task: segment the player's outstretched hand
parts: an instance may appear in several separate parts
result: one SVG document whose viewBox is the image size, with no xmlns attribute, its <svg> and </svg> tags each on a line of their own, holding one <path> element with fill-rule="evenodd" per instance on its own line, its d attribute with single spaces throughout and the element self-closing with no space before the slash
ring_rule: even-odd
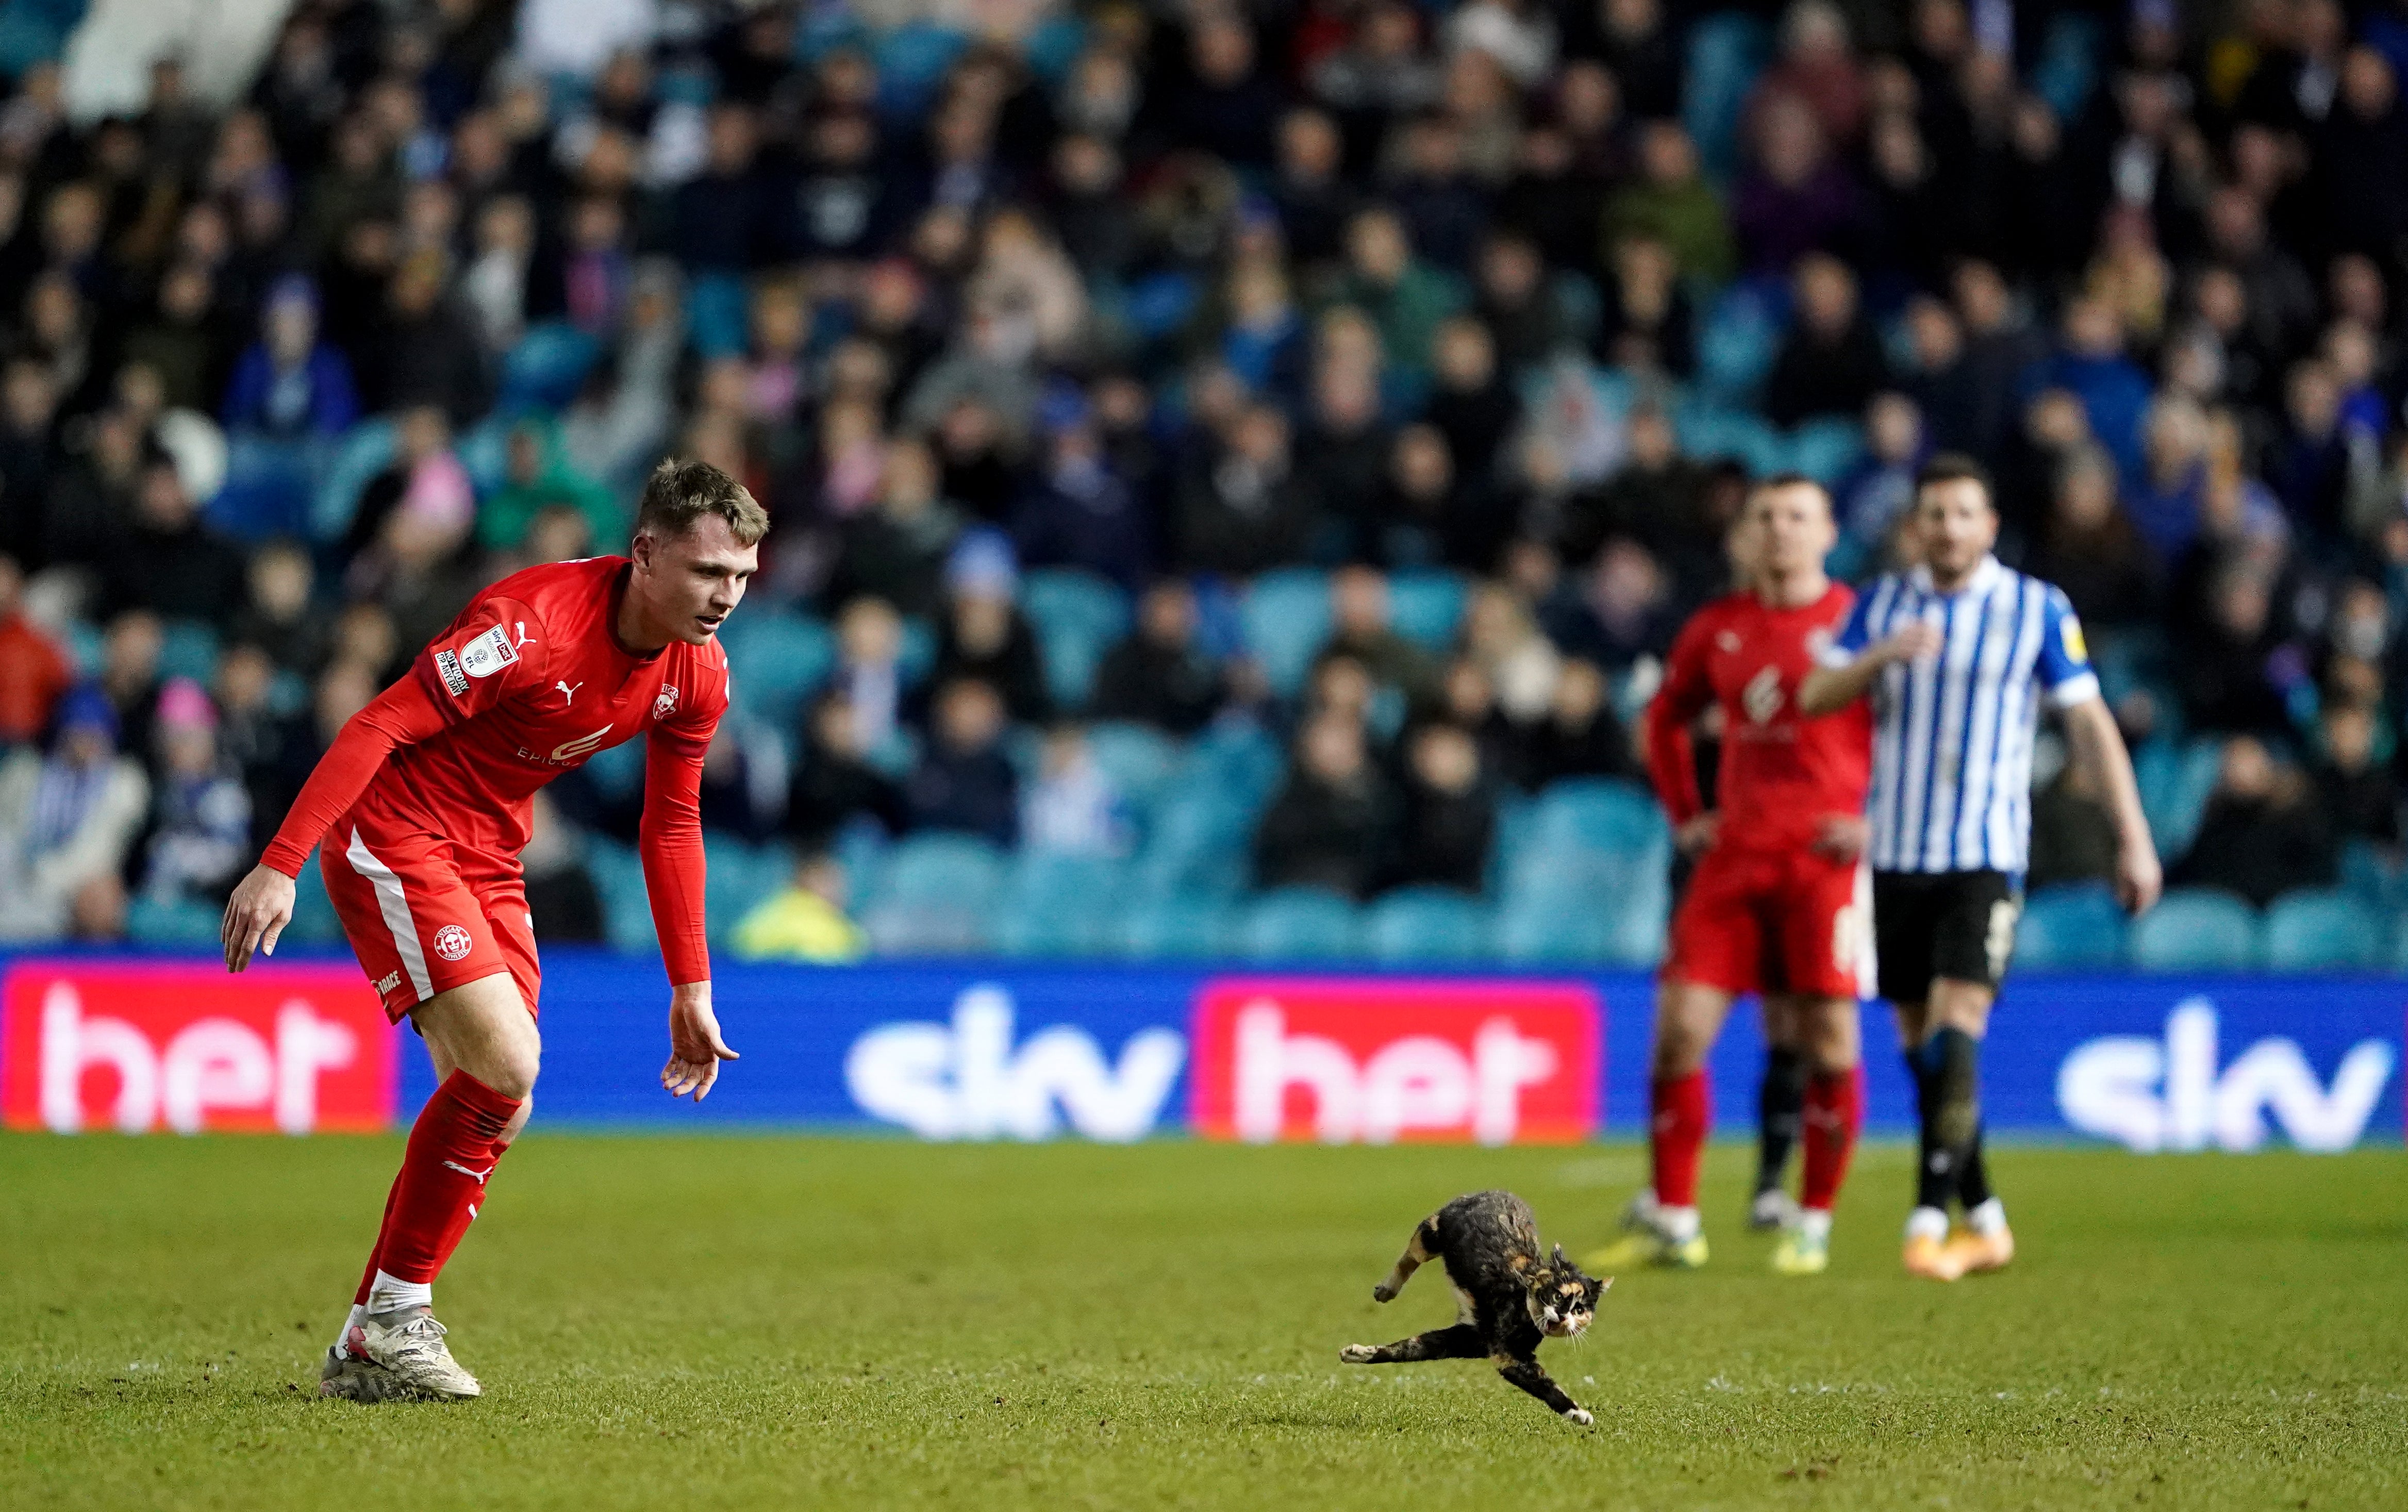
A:
<svg viewBox="0 0 2408 1512">
<path fill-rule="evenodd" d="M 238 974 L 249 964 L 255 949 L 272 957 L 279 935 L 293 917 L 295 896 L 295 881 L 269 865 L 257 865 L 231 893 L 222 922 L 222 943 L 228 970 Z"/>
<path fill-rule="evenodd" d="M 720 1062 L 741 1058 L 724 1042 L 711 1003 L 709 982 L 674 987 L 668 1024 L 672 1051 L 661 1076 L 662 1086 L 675 1098 L 691 1093 L 698 1104 L 716 1082 Z"/>
</svg>

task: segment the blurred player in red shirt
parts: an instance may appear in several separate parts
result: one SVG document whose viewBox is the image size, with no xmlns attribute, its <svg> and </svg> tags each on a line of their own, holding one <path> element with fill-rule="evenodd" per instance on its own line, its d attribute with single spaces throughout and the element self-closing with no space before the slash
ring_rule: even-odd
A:
<svg viewBox="0 0 2408 1512">
<path fill-rule="evenodd" d="M 1802 1129 L 1806 1157 L 1800 1216 L 1776 1250 L 1773 1266 L 1786 1274 L 1816 1274 L 1827 1267 L 1830 1211 L 1861 1121 L 1857 1005 L 1867 954 L 1863 808 L 1870 761 L 1869 717 L 1802 718 L 1795 691 L 1855 602 L 1851 591 L 1829 580 L 1822 565 L 1837 536 L 1828 492 L 1801 476 L 1769 478 L 1751 495 L 1742 527 L 1756 567 L 1752 585 L 1702 607 L 1679 635 L 1645 723 L 1648 764 L 1683 850 L 1697 857 L 1696 869 L 1673 919 L 1655 1022 L 1650 1130 L 1654 1203 L 1633 1205 L 1630 1235 L 1597 1259 L 1604 1266 L 1645 1262 L 1694 1268 L 1709 1256 L 1695 1204 L 1698 1163 L 1712 1120 L 1705 1061 L 1736 998 L 1761 991 L 1784 1004 L 1794 1042 L 1808 1065 Z M 1706 811 L 1699 796 L 1688 727 L 1711 705 L 1724 715 L 1717 809 Z"/>
<path fill-rule="evenodd" d="M 322 838 L 321 873 L 346 934 L 393 1020 L 411 1020 L 442 1082 L 417 1119 L 349 1319 L 322 1363 L 320 1394 L 363 1401 L 480 1395 L 480 1383 L 453 1361 L 431 1308 L 431 1286 L 485 1199 L 488 1177 L 529 1115 L 540 1048 L 536 1024 L 540 972 L 520 865 L 535 791 L 603 749 L 644 735 L 648 748 L 639 850 L 671 989 L 668 1057 L 661 1083 L 674 1096 L 708 1094 L 729 1050 L 712 1011 L 698 799 L 702 757 L 727 703 L 726 665 L 716 631 L 743 596 L 768 519 L 750 492 L 714 466 L 665 463 L 647 483 L 628 554 L 534 566 L 491 586 L 414 659 L 408 673 L 349 721 L 310 776 L 261 861 L 230 897 L 222 931 L 228 969 L 243 971 L 255 949 L 270 953 L 294 907 L 295 877 Z"/>
</svg>

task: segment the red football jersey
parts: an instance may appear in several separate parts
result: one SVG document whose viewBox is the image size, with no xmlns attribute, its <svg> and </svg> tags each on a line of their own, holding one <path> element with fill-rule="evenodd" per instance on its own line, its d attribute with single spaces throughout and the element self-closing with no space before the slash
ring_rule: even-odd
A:
<svg viewBox="0 0 2408 1512">
<path fill-rule="evenodd" d="M 1810 720 L 1799 715 L 1797 689 L 1854 606 L 1853 591 L 1836 583 L 1813 605 L 1791 610 L 1769 607 L 1752 592 L 1730 594 L 1703 606 L 1684 628 L 1670 651 L 1664 683 L 1647 710 L 1648 768 L 1675 825 L 1702 810 L 1687 727 L 1708 706 L 1718 702 L 1725 715 L 1718 781 L 1719 844 L 1746 849 L 1788 849 L 1810 842 L 1827 815 L 1861 815 L 1870 780 L 1871 717 L 1869 701 L 1856 700 L 1841 712 Z"/>
<path fill-rule="evenodd" d="M 349 722 L 301 792 L 263 857 L 264 863 L 294 877 L 332 822 L 349 811 L 435 835 L 511 871 L 529 837 L 532 794 L 552 779 L 638 734 L 649 735 L 641 851 L 659 938 L 675 983 L 709 979 L 702 909 L 703 863 L 696 798 L 704 752 L 729 701 L 724 654 L 717 640 L 637 655 L 619 644 L 614 628 L 631 563 L 620 556 L 530 567 L 488 588 L 414 659 L 409 674 Z"/>
<path fill-rule="evenodd" d="M 431 822 L 457 841 L 494 854 L 514 856 L 527 844 L 531 795 L 552 779 L 641 733 L 687 748 L 697 763 L 728 702 L 725 660 L 717 639 L 695 647 L 679 641 L 645 657 L 621 648 L 613 628 L 629 561 L 617 556 L 529 567 L 491 586 L 414 659 L 410 672 L 446 718 L 443 733 L 394 751 L 359 802 Z"/>
</svg>

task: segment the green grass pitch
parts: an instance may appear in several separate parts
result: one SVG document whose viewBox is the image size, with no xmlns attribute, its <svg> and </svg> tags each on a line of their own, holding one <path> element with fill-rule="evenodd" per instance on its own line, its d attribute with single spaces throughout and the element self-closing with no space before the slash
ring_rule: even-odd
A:
<svg viewBox="0 0 2408 1512">
<path fill-rule="evenodd" d="M 396 1139 L 0 1139 L 0 1506 L 233 1508 L 1077 1507 L 2402 1507 L 2408 1501 L 2408 1182 L 2396 1148 L 2335 1157 L 2177 1158 L 2012 1147 L 1993 1158 L 2025 1251 L 2010 1273 L 1946 1287 L 1905 1279 L 1894 1256 L 1910 1152 L 1869 1147 L 1841 1212 L 1831 1275 L 1778 1279 L 1740 1221 L 1744 1148 L 1717 1147 L 1706 1193 L 1714 1262 L 1703 1274 L 1624 1276 L 1586 1342 L 1548 1344 L 1541 1358 L 1598 1418 L 1596 1431 L 1570 1429 L 1475 1362 L 1341 1368 L 1336 1350 L 1450 1320 L 1452 1299 L 1434 1272 L 1384 1309 L 1368 1296 L 1418 1217 L 1461 1190 L 1506 1184 L 1532 1200 L 1547 1235 L 1577 1247 L 1601 1238 L 1641 1169 L 1629 1146 L 1540 1149 L 927 1147 L 872 1139 L 606 1137 L 538 1128 L 496 1176 L 491 1204 L 437 1293 L 458 1353 L 489 1391 L 474 1405 L 363 1407 L 314 1400 L 315 1358 L 339 1318 L 400 1145 Z"/>
</svg>

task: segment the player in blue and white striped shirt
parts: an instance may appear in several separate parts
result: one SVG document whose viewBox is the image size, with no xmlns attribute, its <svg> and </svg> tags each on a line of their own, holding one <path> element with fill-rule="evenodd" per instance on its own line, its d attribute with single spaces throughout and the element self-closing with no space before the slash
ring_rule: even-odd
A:
<svg viewBox="0 0 2408 1512">
<path fill-rule="evenodd" d="M 1987 478 L 1970 459 L 1940 457 L 1923 470 L 1908 531 L 1924 564 L 1872 583 L 1797 696 L 1802 713 L 1823 715 L 1870 692 L 1877 717 L 1869 810 L 1879 991 L 1894 1004 L 1918 1096 L 1923 1135 L 1916 1206 L 1907 1225 L 1906 1268 L 1942 1280 L 2007 1263 L 2014 1242 L 1982 1162 L 1978 1048 L 2011 952 L 2028 857 L 2031 755 L 2043 701 L 2060 715 L 2074 762 L 2088 769 L 2113 817 L 2118 838 L 2117 895 L 2136 914 L 2154 903 L 2163 880 L 2126 749 L 2090 666 L 2079 622 L 2061 591 L 2000 564 L 1992 553 L 2000 526 Z M 1952 1196 L 1963 1203 L 1970 1233 L 1951 1242 L 1946 1207 Z"/>
</svg>

